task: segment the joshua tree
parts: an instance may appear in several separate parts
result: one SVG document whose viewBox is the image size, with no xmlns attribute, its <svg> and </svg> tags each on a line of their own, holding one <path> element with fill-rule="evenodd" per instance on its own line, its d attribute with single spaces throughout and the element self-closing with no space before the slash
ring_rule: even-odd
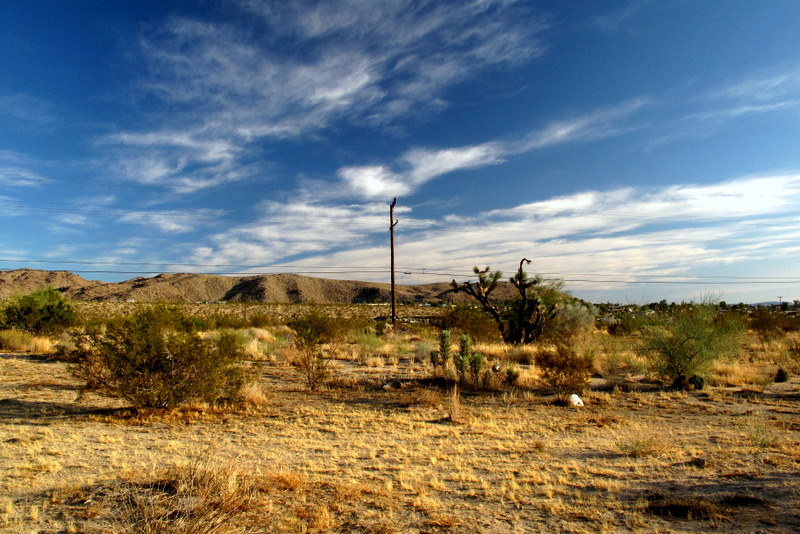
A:
<svg viewBox="0 0 800 534">
<path fill-rule="evenodd" d="M 538 275 L 530 279 L 523 269 L 524 264 L 530 264 L 531 260 L 523 258 L 516 273 L 510 280 L 520 295 L 507 306 L 501 308 L 490 301 L 490 295 L 497 286 L 502 275 L 502 271 L 492 271 L 488 266 L 482 270 L 475 266 L 473 272 L 479 277 L 476 283 L 466 282 L 459 284 L 453 279 L 452 284 L 455 289 L 466 292 L 478 301 L 484 310 L 491 315 L 496 322 L 503 338 L 506 342 L 516 344 L 534 342 L 542 336 L 548 324 L 558 313 L 558 297 L 560 284 L 545 285 Z"/>
</svg>

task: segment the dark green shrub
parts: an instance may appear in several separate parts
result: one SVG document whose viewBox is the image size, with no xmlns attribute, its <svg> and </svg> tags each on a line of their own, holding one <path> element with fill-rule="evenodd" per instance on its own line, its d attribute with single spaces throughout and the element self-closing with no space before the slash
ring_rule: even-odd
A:
<svg viewBox="0 0 800 534">
<path fill-rule="evenodd" d="M 777 383 L 787 382 L 789 378 L 789 374 L 785 369 L 781 368 L 779 368 L 776 373 L 774 380 Z"/>
<path fill-rule="evenodd" d="M 322 344 L 340 342 L 347 331 L 339 321 L 316 310 L 313 310 L 288 322 L 288 326 L 295 331 L 294 343 L 298 351 L 298 356 L 294 362 L 302 374 L 308 387 L 313 391 L 317 390 L 327 377 L 329 360 L 322 351 Z"/>
<path fill-rule="evenodd" d="M 594 370 L 593 359 L 591 354 L 587 352 L 578 352 L 575 348 L 565 345 L 556 345 L 554 348 L 538 352 L 535 357 L 535 364 L 541 370 L 543 381 L 553 389 L 558 401 L 565 401 L 573 393 L 583 393 Z"/>
<path fill-rule="evenodd" d="M 518 382 L 520 375 L 520 370 L 516 367 L 510 365 L 504 368 L 504 375 L 502 378 L 502 383 L 506 385 L 513 386 Z"/>
<path fill-rule="evenodd" d="M 212 403 L 233 398 L 246 380 L 245 372 L 239 364 L 245 358 L 234 333 L 224 332 L 213 338 L 203 339 L 193 330 L 191 321 L 177 309 L 158 306 L 141 310 L 125 320 L 80 336 L 73 357 L 73 374 L 86 383 L 86 390 L 127 400 L 135 407 L 170 408 L 196 401 Z"/>
<path fill-rule="evenodd" d="M 470 306 L 460 305 L 450 309 L 440 320 L 440 328 L 468 335 L 476 341 L 495 342 L 502 340 L 497 324 L 494 319 L 479 309 Z"/>
<path fill-rule="evenodd" d="M 784 318 L 781 314 L 776 313 L 769 309 L 760 307 L 755 309 L 749 318 L 749 326 L 758 336 L 762 342 L 767 342 L 778 339 L 784 336 L 785 332 L 783 328 Z"/>
<path fill-rule="evenodd" d="M 800 329 L 800 318 L 787 315 L 781 312 L 764 307 L 757 307 L 749 317 L 749 327 L 758 335 L 760 340 L 765 343 L 785 337 L 787 333 Z"/>
<path fill-rule="evenodd" d="M 479 387 L 481 380 L 481 374 L 485 365 L 485 357 L 479 353 L 470 352 L 468 356 L 467 362 L 470 375 L 474 386 Z"/>
<path fill-rule="evenodd" d="M 696 375 L 702 378 L 709 370 L 712 364 L 719 359 L 734 355 L 739 352 L 744 326 L 738 315 L 727 313 L 719 314 L 714 306 L 700 304 L 684 306 L 667 315 L 661 316 L 645 329 L 640 350 L 650 361 L 650 368 L 665 381 L 672 384 Z"/>
<path fill-rule="evenodd" d="M 3 308 L 1 320 L 4 328 L 21 330 L 35 334 L 53 334 L 63 330 L 77 323 L 77 317 L 71 304 L 56 290 L 50 287 L 14 299 Z"/>
<path fill-rule="evenodd" d="M 624 336 L 637 334 L 643 330 L 648 322 L 645 316 L 637 312 L 625 312 L 616 316 L 606 319 L 605 323 L 608 333 L 615 336 Z"/>
</svg>

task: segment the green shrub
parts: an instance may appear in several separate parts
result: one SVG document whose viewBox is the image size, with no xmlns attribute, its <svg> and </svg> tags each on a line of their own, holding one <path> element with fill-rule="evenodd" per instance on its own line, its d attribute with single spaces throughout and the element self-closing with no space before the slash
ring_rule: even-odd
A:
<svg viewBox="0 0 800 534">
<path fill-rule="evenodd" d="M 583 393 L 594 370 L 592 353 L 584 352 L 578 352 L 575 348 L 562 344 L 548 350 L 542 350 L 535 355 L 535 363 L 542 373 L 542 380 L 554 390 L 557 400 L 564 401 L 573 393 Z"/>
<path fill-rule="evenodd" d="M 125 320 L 80 336 L 72 358 L 74 375 L 86 383 L 86 390 L 126 400 L 136 407 L 170 408 L 196 401 L 212 403 L 231 399 L 246 381 L 245 372 L 239 364 L 245 357 L 234 333 L 225 331 L 213 338 L 203 339 L 193 330 L 191 321 L 177 309 L 157 306 L 140 310 Z"/>
<path fill-rule="evenodd" d="M 618 316 L 614 316 L 606 319 L 605 323 L 608 333 L 615 336 L 625 336 L 637 334 L 643 330 L 647 324 L 647 320 L 645 316 L 637 312 L 624 312 Z"/>
<path fill-rule="evenodd" d="M 295 331 L 294 343 L 298 351 L 298 357 L 294 363 L 302 374 L 308 387 L 313 391 L 317 390 L 327 377 L 329 360 L 322 351 L 321 344 L 339 342 L 346 332 L 341 323 L 331 317 L 323 314 L 316 310 L 313 310 L 289 321 L 288 326 Z"/>
<path fill-rule="evenodd" d="M 468 367 L 473 384 L 475 387 L 479 387 L 481 380 L 481 374 L 485 365 L 485 358 L 482 354 L 470 352 L 467 361 Z"/>
<path fill-rule="evenodd" d="M 577 301 L 559 306 L 557 313 L 542 338 L 564 344 L 569 342 L 574 339 L 587 335 L 594 330 L 596 312 L 592 307 L 586 306 Z"/>
<path fill-rule="evenodd" d="M 450 309 L 440 320 L 440 328 L 468 335 L 473 339 L 480 342 L 496 342 L 502 339 L 496 322 L 488 315 L 479 309 L 471 306 L 459 305 Z"/>
<path fill-rule="evenodd" d="M 511 386 L 516 385 L 520 377 L 520 370 L 516 367 L 511 365 L 507 365 L 504 370 L 504 376 L 502 376 L 502 383 Z"/>
<path fill-rule="evenodd" d="M 434 349 L 434 345 L 428 341 L 422 340 L 417 343 L 414 348 L 414 358 L 415 362 L 420 363 L 424 362 L 430 358 L 430 354 Z"/>
<path fill-rule="evenodd" d="M 452 355 L 453 363 L 456 371 L 458 383 L 463 383 L 465 379 L 469 367 L 469 363 L 472 355 L 471 340 L 469 336 L 464 333 L 461 337 L 461 344 L 458 352 Z"/>
<path fill-rule="evenodd" d="M 661 316 L 645 329 L 640 350 L 649 360 L 651 370 L 663 379 L 675 384 L 683 384 L 691 377 L 696 375 L 701 377 L 706 375 L 715 361 L 738 353 L 744 329 L 743 323 L 738 316 L 728 313 L 718 315 L 716 307 L 706 304 L 684 306 L 676 310 L 671 315 Z"/>
<path fill-rule="evenodd" d="M 785 337 L 787 333 L 800 329 L 800 319 L 796 317 L 792 317 L 780 312 L 764 307 L 757 307 L 749 317 L 749 326 L 759 337 L 762 342 L 767 343 Z"/>
<path fill-rule="evenodd" d="M 2 309 L 2 323 L 4 328 L 16 329 L 36 334 L 53 334 L 63 330 L 77 322 L 77 317 L 71 304 L 56 290 L 50 287 L 14 299 Z"/>
<path fill-rule="evenodd" d="M 430 352 L 430 360 L 433 367 L 433 373 L 434 377 L 438 376 L 437 370 L 441 369 L 443 374 L 448 362 L 452 358 L 451 339 L 451 332 L 448 330 L 441 330 L 439 336 L 439 350 Z"/>
<path fill-rule="evenodd" d="M 373 353 L 382 347 L 385 343 L 383 339 L 374 333 L 364 332 L 366 333 L 361 333 L 354 336 L 354 343 L 366 352 Z"/>
</svg>

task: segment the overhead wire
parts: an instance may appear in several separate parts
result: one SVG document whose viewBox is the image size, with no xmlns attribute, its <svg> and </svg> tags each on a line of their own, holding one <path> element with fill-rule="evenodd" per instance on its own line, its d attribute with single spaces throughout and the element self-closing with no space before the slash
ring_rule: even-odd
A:
<svg viewBox="0 0 800 534">
<path fill-rule="evenodd" d="M 190 271 L 133 269 L 64 269 L 76 273 L 95 274 L 146 275 L 173 274 L 203 274 L 225 276 L 252 276 L 276 274 L 314 274 L 321 275 L 388 274 L 391 270 L 385 267 L 365 266 L 339 266 L 333 267 L 307 266 L 296 264 L 269 265 L 184 263 L 170 262 L 118 262 L 94 260 L 33 260 L 0 258 L 1 263 L 31 264 L 78 265 L 142 266 L 147 267 L 158 266 L 185 267 L 194 269 Z M 539 274 L 544 280 L 580 283 L 678 285 L 757 285 L 800 284 L 800 277 L 772 276 L 688 275 L 661 275 L 609 273 L 563 273 L 548 272 Z M 402 267 L 397 272 L 411 276 L 432 276 L 464 279 L 474 277 L 473 272 L 465 270 L 448 270 Z M 237 269 L 235 270 L 197 270 L 203 268 L 215 268 Z"/>
</svg>

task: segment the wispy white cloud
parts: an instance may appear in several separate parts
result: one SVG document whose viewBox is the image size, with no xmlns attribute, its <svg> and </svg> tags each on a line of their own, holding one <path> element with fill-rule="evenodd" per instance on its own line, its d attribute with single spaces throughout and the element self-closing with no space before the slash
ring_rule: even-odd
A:
<svg viewBox="0 0 800 534">
<path fill-rule="evenodd" d="M 747 77 L 720 88 L 714 89 L 709 96 L 715 98 L 756 103 L 775 102 L 789 98 L 794 100 L 800 92 L 800 64 L 794 63 L 783 63 Z"/>
<path fill-rule="evenodd" d="M 460 170 L 473 169 L 502 162 L 502 151 L 494 142 L 481 145 L 436 150 L 422 149 L 412 149 L 402 155 L 397 163 L 398 170 L 392 170 L 383 165 L 345 167 L 338 170 L 338 176 L 345 182 L 347 191 L 360 197 L 373 198 L 385 198 L 410 194 L 420 186 L 442 175 Z"/>
<path fill-rule="evenodd" d="M 45 185 L 52 181 L 31 170 L 35 163 L 25 156 L 15 152 L 4 150 L 0 150 L 0 185 L 12 187 L 37 187 Z"/>
<path fill-rule="evenodd" d="M 415 148 L 407 151 L 392 165 L 382 164 L 342 167 L 337 174 L 345 185 L 344 191 L 365 198 L 385 198 L 411 194 L 427 182 L 449 173 L 503 163 L 507 156 L 539 150 L 559 144 L 600 139 L 628 132 L 636 128 L 635 124 L 624 120 L 649 104 L 646 98 L 637 98 L 606 109 L 597 110 L 570 119 L 554 121 L 524 135 L 519 142 L 491 141 L 477 145 L 438 149 Z"/>
<path fill-rule="evenodd" d="M 512 153 L 521 153 L 539 149 L 559 144 L 583 140 L 594 140 L 608 137 L 631 131 L 637 127 L 634 123 L 623 121 L 651 103 L 649 99 L 640 97 L 619 104 L 611 107 L 590 112 L 586 114 L 568 119 L 554 121 L 542 128 L 534 130 L 525 135 L 520 142 L 508 145 L 507 152 Z"/>
<path fill-rule="evenodd" d="M 635 0 L 614 11 L 598 17 L 592 20 L 593 25 L 607 31 L 612 31 L 617 30 L 643 10 L 647 5 L 652 3 L 652 0 Z"/>
<path fill-rule="evenodd" d="M 414 226 L 413 213 L 406 210 L 397 229 L 397 254 L 400 270 L 461 273 L 467 277 L 472 266 L 488 265 L 511 273 L 521 257 L 534 258 L 537 273 L 579 273 L 594 280 L 590 283 L 571 282 L 572 289 L 618 289 L 632 274 L 657 276 L 689 274 L 705 267 L 786 255 L 786 247 L 800 237 L 800 173 L 744 177 L 716 184 L 665 187 L 657 190 L 632 188 L 588 191 L 455 219 L 446 216 Z M 270 203 L 262 222 L 214 237 L 214 244 L 196 251 L 194 261 L 237 263 L 256 261 L 273 264 L 285 261 L 310 266 L 387 266 L 386 205 L 380 204 L 342 206 L 329 212 L 312 205 L 285 205 Z M 401 275 L 402 283 L 420 283 L 432 280 L 424 275 Z"/>
<path fill-rule="evenodd" d="M 780 113 L 797 115 L 800 110 L 800 65 L 794 62 L 775 65 L 728 82 L 718 84 L 708 89 L 696 89 L 696 83 L 690 84 L 693 94 L 684 94 L 679 97 L 664 98 L 663 105 L 670 110 L 671 117 L 654 120 L 652 136 L 647 142 L 649 148 L 661 146 L 674 141 L 686 138 L 708 138 L 721 131 L 733 121 L 755 116 Z"/>
<path fill-rule="evenodd" d="M 324 205 L 302 202 L 281 203 L 269 201 L 261 205 L 262 215 L 258 221 L 212 236 L 213 246 L 197 248 L 192 260 L 201 263 L 262 263 L 269 264 L 311 254 L 327 254 L 344 247 L 350 247 L 357 243 L 363 243 L 381 231 L 388 233 L 388 205 L 381 203 L 330 205 Z M 410 228 L 418 228 L 430 225 L 430 221 L 416 219 L 410 216 L 410 208 L 398 207 L 396 214 L 403 216 L 403 223 Z"/>
<path fill-rule="evenodd" d="M 187 233 L 196 230 L 198 227 L 212 225 L 215 218 L 224 214 L 218 210 L 202 209 L 200 210 L 173 210 L 151 211 L 130 211 L 117 218 L 118 222 L 129 223 L 153 227 L 162 232 L 173 234 Z"/>
<path fill-rule="evenodd" d="M 688 114 L 687 121 L 719 121 L 735 119 L 742 116 L 784 111 L 800 107 L 800 65 L 796 63 L 783 63 L 712 89 L 702 96 L 701 101 L 704 110 Z"/>
<path fill-rule="evenodd" d="M 48 102 L 27 94 L 16 93 L 12 94 L 0 94 L 0 120 L 6 121 L 14 128 L 23 130 L 48 128 L 55 124 L 59 119 L 52 106 Z"/>
<path fill-rule="evenodd" d="M 341 1 L 282 3 L 249 1 L 233 2 L 250 22 L 248 29 L 217 21 L 176 18 L 143 38 L 141 49 L 150 72 L 140 87 L 148 94 L 169 105 L 171 112 L 161 117 L 156 109 L 152 115 L 156 123 L 171 124 L 139 132 L 121 132 L 104 139 L 118 148 L 114 155 L 117 170 L 129 179 L 168 187 L 177 192 L 189 192 L 248 176 L 251 171 L 232 165 L 240 162 L 253 140 L 271 140 L 315 133 L 340 121 L 378 126 L 404 122 L 411 115 L 419 117 L 446 106 L 445 90 L 487 68 L 501 64 L 515 64 L 544 53 L 539 36 L 545 25 L 529 13 L 523 4 L 511 2 L 432 2 L 417 0 L 394 2 L 359 2 Z"/>
</svg>

